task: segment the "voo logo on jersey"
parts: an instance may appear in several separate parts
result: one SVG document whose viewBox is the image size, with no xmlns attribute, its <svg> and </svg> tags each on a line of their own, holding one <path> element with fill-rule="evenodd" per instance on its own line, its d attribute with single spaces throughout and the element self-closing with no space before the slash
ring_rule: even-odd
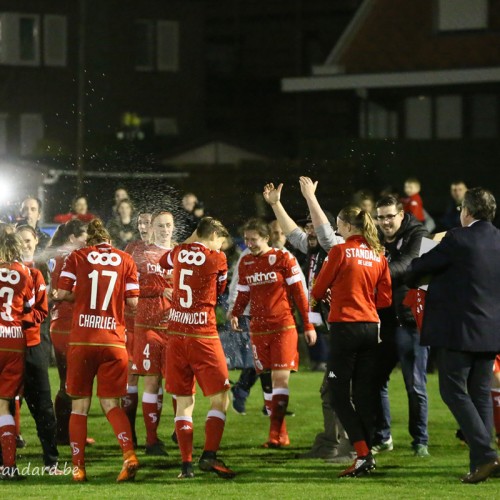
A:
<svg viewBox="0 0 500 500">
<path fill-rule="evenodd" d="M 183 249 L 178 253 L 178 260 L 179 262 L 197 266 L 200 266 L 204 264 L 206 260 L 206 255 L 202 252 L 194 251 L 190 251 Z"/>
<path fill-rule="evenodd" d="M 120 265 L 122 261 L 121 256 L 115 253 L 101 253 L 93 251 L 88 254 L 87 259 L 91 264 L 96 264 L 116 266 Z"/>
<path fill-rule="evenodd" d="M 263 272 L 257 272 L 253 274 L 246 277 L 247 285 L 263 284 L 275 282 L 277 281 L 277 273 L 273 271 L 265 273 Z"/>
</svg>

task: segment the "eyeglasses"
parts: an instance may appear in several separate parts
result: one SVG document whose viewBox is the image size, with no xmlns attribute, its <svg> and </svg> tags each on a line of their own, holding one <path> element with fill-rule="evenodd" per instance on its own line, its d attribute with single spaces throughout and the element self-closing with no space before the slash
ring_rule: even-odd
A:
<svg viewBox="0 0 500 500">
<path fill-rule="evenodd" d="M 377 220 L 381 222 L 386 221 L 384 220 L 390 221 L 394 220 L 394 219 L 398 214 L 397 212 L 396 214 L 378 215 L 376 217 Z"/>
</svg>

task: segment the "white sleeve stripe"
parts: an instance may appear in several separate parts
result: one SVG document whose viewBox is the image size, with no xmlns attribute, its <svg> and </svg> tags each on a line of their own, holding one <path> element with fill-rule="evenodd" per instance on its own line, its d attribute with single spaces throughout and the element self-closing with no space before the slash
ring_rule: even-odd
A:
<svg viewBox="0 0 500 500">
<path fill-rule="evenodd" d="M 76 281 L 76 275 L 73 274 L 69 272 L 65 271 L 62 271 L 60 277 L 64 277 L 71 278 L 71 279 Z"/>
<path fill-rule="evenodd" d="M 286 281 L 288 285 L 291 285 L 300 281 L 301 281 L 301 277 L 300 274 L 297 274 L 288 278 L 286 278 Z"/>
<path fill-rule="evenodd" d="M 172 267 L 174 266 L 172 261 L 171 258 L 171 252 L 169 252 L 167 256 L 167 263 Z"/>
<path fill-rule="evenodd" d="M 126 286 L 126 291 L 134 290 L 138 290 L 139 289 L 139 285 L 134 283 L 127 283 Z"/>
<path fill-rule="evenodd" d="M 237 287 L 237 291 L 245 292 L 249 292 L 250 291 L 250 287 L 247 285 L 242 285 L 238 284 Z"/>
<path fill-rule="evenodd" d="M 35 297 L 32 297 L 28 302 L 29 306 L 32 307 L 34 305 L 35 301 Z"/>
</svg>

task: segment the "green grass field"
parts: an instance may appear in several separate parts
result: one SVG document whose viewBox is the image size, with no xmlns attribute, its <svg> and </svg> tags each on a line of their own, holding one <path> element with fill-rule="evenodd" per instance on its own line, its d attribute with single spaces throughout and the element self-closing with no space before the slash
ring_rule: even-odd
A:
<svg viewBox="0 0 500 500">
<path fill-rule="evenodd" d="M 454 436 L 456 425 L 439 397 L 436 375 L 429 376 L 430 416 L 429 421 L 431 458 L 425 459 L 413 458 L 407 428 L 407 403 L 401 373 L 396 371 L 391 382 L 394 451 L 379 455 L 377 459 L 377 469 L 370 477 L 340 480 L 335 476 L 343 469 L 342 465 L 327 464 L 320 460 L 295 460 L 295 454 L 309 449 L 315 435 L 322 428 L 319 391 L 322 374 L 304 371 L 292 376 L 290 406 L 297 415 L 287 420 L 292 446 L 285 450 L 269 450 L 259 447 L 267 438 L 268 419 L 261 414 L 262 400 L 260 388 L 254 390 L 249 400 L 246 416 L 240 416 L 230 410 L 220 453 L 220 457 L 239 474 L 235 479 L 227 482 L 211 474 L 197 473 L 195 480 L 181 481 L 176 479 L 179 469 L 179 453 L 170 439 L 173 426 L 172 406 L 167 396 L 160 428 L 160 435 L 168 445 L 169 456 L 165 458 L 145 457 L 141 448 L 138 452 L 141 468 L 134 483 L 116 484 L 115 479 L 121 467 L 121 453 L 110 426 L 94 400 L 89 423 L 89 433 L 98 443 L 87 451 L 87 471 L 89 482 L 82 485 L 72 484 L 70 476 L 48 477 L 31 476 L 21 483 L 0 483 L 1 497 L 76 498 L 249 498 L 289 499 L 306 498 L 424 498 L 500 498 L 500 479 L 493 479 L 478 485 L 463 485 L 457 479 L 467 471 L 468 451 Z M 23 404 L 22 417 L 22 433 L 29 445 L 21 451 L 18 466 L 41 466 L 40 446 L 35 434 L 34 422 Z M 207 409 L 207 401 L 200 395 L 194 417 L 195 431 L 195 458 L 201 452 L 203 441 L 203 426 Z M 60 463 L 71 462 L 69 446 L 60 449 Z M 144 427 L 140 416 L 137 427 L 140 444 L 144 440 Z M 53 388 L 57 387 L 55 369 L 51 369 Z M 239 372 L 231 372 L 231 377 L 236 380 Z"/>
</svg>

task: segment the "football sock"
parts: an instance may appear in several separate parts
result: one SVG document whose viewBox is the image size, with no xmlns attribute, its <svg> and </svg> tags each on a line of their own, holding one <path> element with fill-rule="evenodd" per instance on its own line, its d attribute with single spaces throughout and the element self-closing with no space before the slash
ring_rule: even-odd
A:
<svg viewBox="0 0 500 500">
<path fill-rule="evenodd" d="M 353 446 L 356 452 L 358 458 L 359 457 L 363 457 L 368 455 L 370 451 L 365 440 L 361 441 L 353 442 Z"/>
<path fill-rule="evenodd" d="M 182 459 L 182 462 L 192 462 L 193 442 L 193 426 L 192 417 L 182 416 L 174 418 L 175 426 L 176 433 L 179 447 Z"/>
<path fill-rule="evenodd" d="M 71 398 L 63 391 L 59 389 L 54 401 L 54 407 L 57 425 L 57 440 L 59 444 L 64 444 L 69 443 L 69 421 L 71 414 L 72 405 Z"/>
<path fill-rule="evenodd" d="M 162 414 L 163 402 L 163 396 L 164 394 L 163 389 L 160 384 L 160 386 L 158 391 L 157 408 L 157 412 L 158 416 L 157 423 L 157 428 L 159 427 L 161 415 Z M 160 383 L 161 385 L 161 380 Z"/>
<path fill-rule="evenodd" d="M 266 409 L 267 415 L 270 416 L 272 411 L 272 402 L 273 396 L 272 392 L 268 393 L 264 392 L 263 394 L 265 407 Z"/>
<path fill-rule="evenodd" d="M 87 434 L 87 415 L 72 412 L 70 417 L 69 426 L 70 445 L 72 450 L 72 464 L 79 467 L 85 467 L 85 449 Z"/>
<path fill-rule="evenodd" d="M 134 447 L 132 437 L 132 433 L 130 423 L 125 413 L 121 408 L 117 406 L 111 409 L 106 415 L 107 418 L 110 423 L 117 438 L 124 455 L 129 451 L 133 451 Z"/>
<path fill-rule="evenodd" d="M 498 389 L 492 389 L 491 392 L 493 402 L 493 406 L 494 422 L 496 435 L 499 436 L 500 434 L 500 388 L 496 388 Z"/>
<path fill-rule="evenodd" d="M 158 442 L 157 430 L 158 412 L 158 395 L 144 392 L 142 399 L 142 406 L 143 414 L 146 430 L 146 445 L 151 446 Z"/>
<path fill-rule="evenodd" d="M 216 410 L 208 410 L 205 426 L 205 442 L 204 451 L 211 451 L 216 452 L 218 451 L 224 430 L 225 425 L 226 415 L 220 411 Z"/>
<path fill-rule="evenodd" d="M 8 468 L 15 466 L 16 452 L 16 431 L 14 418 L 10 415 L 2 415 L 0 418 L 0 440 L 3 459 L 3 466 Z"/>
<path fill-rule="evenodd" d="M 135 424 L 137 412 L 138 402 L 138 386 L 133 386 L 129 385 L 128 387 L 126 396 L 122 397 L 121 404 L 123 410 L 127 416 L 130 423 L 133 435 L 135 436 Z"/>
<path fill-rule="evenodd" d="M 286 413 L 287 408 L 289 400 L 289 390 L 282 388 L 273 389 L 272 397 L 272 401 L 270 421 L 270 439 L 279 439 L 279 435 L 281 430 Z"/>
</svg>

